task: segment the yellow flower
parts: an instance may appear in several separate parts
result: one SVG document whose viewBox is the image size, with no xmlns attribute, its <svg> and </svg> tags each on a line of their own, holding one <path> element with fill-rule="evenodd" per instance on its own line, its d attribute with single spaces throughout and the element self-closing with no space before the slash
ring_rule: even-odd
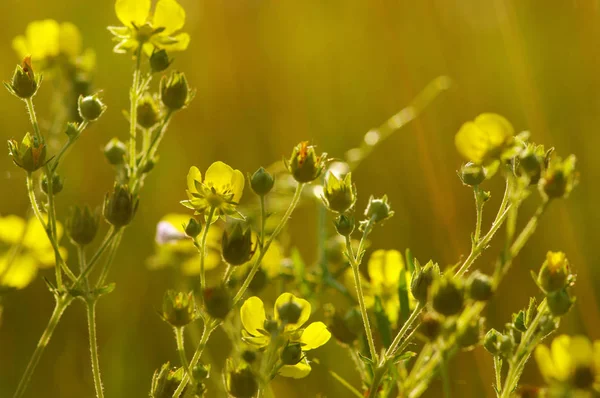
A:
<svg viewBox="0 0 600 398">
<path fill-rule="evenodd" d="M 260 348 L 269 345 L 273 331 L 283 338 L 281 349 L 290 343 L 300 344 L 302 352 L 308 351 L 324 345 L 330 338 L 331 334 L 323 322 L 313 322 L 303 329 L 302 327 L 311 315 L 311 306 L 308 301 L 298 298 L 290 293 L 283 293 L 276 301 L 274 308 L 274 316 L 272 320 L 267 318 L 262 300 L 255 296 L 248 298 L 241 307 L 240 313 L 243 326 L 242 335 L 244 341 L 253 346 Z M 302 359 L 294 365 L 283 365 L 278 372 L 281 376 L 296 378 L 302 378 L 310 374 L 311 368 L 304 354 Z"/>
<path fill-rule="evenodd" d="M 116 15 L 124 26 L 118 27 L 108 27 L 109 31 L 114 35 L 114 39 L 117 43 L 113 51 L 117 53 L 125 53 L 130 50 L 137 50 L 141 45 L 148 56 L 156 49 L 163 49 L 167 51 L 182 51 L 186 49 L 191 37 L 186 33 L 178 33 L 184 25 L 186 14 L 184 9 L 174 0 L 158 0 L 153 15 L 150 14 L 151 0 L 117 0 L 115 4 Z"/>
<path fill-rule="evenodd" d="M 455 137 L 455 144 L 460 154 L 468 160 L 478 164 L 483 164 L 501 158 L 506 150 L 511 148 L 514 138 L 514 129 L 510 122 L 502 116 L 491 113 L 485 113 L 476 117 L 474 121 L 470 121 L 462 125 Z"/>
<path fill-rule="evenodd" d="M 371 308 L 375 302 L 375 296 L 379 296 L 385 312 L 393 328 L 397 326 L 400 309 L 399 290 L 402 283 L 406 286 L 409 302 L 409 307 L 413 309 L 417 303 L 410 290 L 411 275 L 407 270 L 401 253 L 396 250 L 376 250 L 371 255 L 367 267 L 370 283 L 361 279 L 363 289 L 365 296 L 366 305 Z M 356 292 L 352 270 L 348 269 L 345 274 L 345 283 L 351 293 L 355 296 Z"/>
<path fill-rule="evenodd" d="M 185 236 L 185 226 L 189 221 L 189 215 L 172 213 L 165 216 L 161 219 L 157 225 L 156 241 L 157 245 L 155 254 L 148 261 L 149 267 L 155 269 L 176 265 L 181 267 L 181 272 L 185 275 L 198 275 L 200 272 L 200 262 L 198 250 L 194 245 L 192 240 Z M 205 269 L 208 271 L 216 268 L 221 262 L 221 256 L 220 251 L 222 230 L 214 224 L 209 230 L 207 237 L 207 255 L 205 259 Z"/>
<path fill-rule="evenodd" d="M 560 335 L 553 340 L 550 348 L 544 345 L 540 345 L 536 348 L 535 357 L 542 375 L 551 387 L 564 388 L 591 392 L 593 391 L 600 392 L 600 340 L 593 343 L 587 338 L 583 336 L 574 336 Z"/>
<path fill-rule="evenodd" d="M 10 215 L 5 217 L 0 217 L 0 288 L 12 288 L 21 289 L 25 287 L 35 278 L 38 268 L 48 268 L 55 265 L 54 251 L 43 227 L 34 217 L 26 221 L 18 216 Z M 62 225 L 57 222 L 57 234 L 59 241 L 63 233 Z M 64 259 L 67 255 L 65 248 L 59 248 Z M 2 250 L 2 247 L 7 247 L 7 250 Z"/>
<path fill-rule="evenodd" d="M 36 67 L 42 70 L 46 70 L 57 64 L 57 60 L 64 59 L 78 66 L 81 70 L 89 71 L 95 67 L 95 53 L 89 49 L 83 52 L 81 35 L 78 28 L 73 23 L 67 22 L 60 23 L 51 19 L 30 22 L 26 29 L 25 35 L 20 35 L 14 38 L 12 44 L 13 48 L 17 53 L 20 59 L 30 56 Z"/>
<path fill-rule="evenodd" d="M 215 216 L 224 218 L 227 215 L 232 215 L 236 213 L 236 207 L 242 197 L 245 181 L 243 174 L 239 170 L 235 170 L 223 162 L 218 161 L 212 164 L 207 170 L 204 181 L 198 168 L 194 166 L 190 168 L 187 178 L 187 182 L 188 188 L 187 193 L 189 200 L 185 200 L 180 203 L 191 209 L 195 210 L 195 214 L 201 214 L 211 208 L 215 208 Z"/>
</svg>

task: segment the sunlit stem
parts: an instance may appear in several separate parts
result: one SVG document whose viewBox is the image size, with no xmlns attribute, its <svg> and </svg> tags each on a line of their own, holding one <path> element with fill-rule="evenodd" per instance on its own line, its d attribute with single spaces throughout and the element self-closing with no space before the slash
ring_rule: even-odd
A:
<svg viewBox="0 0 600 398">
<path fill-rule="evenodd" d="M 205 226 L 201 238 L 199 245 L 200 257 L 200 297 L 201 301 L 203 300 L 204 292 L 206 288 L 205 262 L 206 256 L 206 242 L 209 230 L 212 224 L 216 209 L 216 206 L 211 206 L 207 216 Z"/>
<path fill-rule="evenodd" d="M 177 348 L 181 364 L 192 384 L 196 384 L 195 383 L 186 355 L 184 345 L 184 327 L 175 327 L 174 329 L 175 333 Z"/>
<path fill-rule="evenodd" d="M 88 330 L 90 349 L 92 370 L 96 395 L 97 398 L 103 398 L 104 396 L 99 364 L 98 348 L 96 334 L 96 299 L 92 299 L 90 300 L 86 300 L 86 306 L 88 326 Z"/>
<path fill-rule="evenodd" d="M 133 74 L 133 79 L 132 86 L 130 90 L 130 114 L 129 149 L 129 157 L 130 175 L 135 175 L 136 168 L 137 146 L 137 106 L 139 98 L 139 90 L 141 70 L 141 62 L 142 46 L 140 45 L 136 52 L 136 65 Z"/>
</svg>

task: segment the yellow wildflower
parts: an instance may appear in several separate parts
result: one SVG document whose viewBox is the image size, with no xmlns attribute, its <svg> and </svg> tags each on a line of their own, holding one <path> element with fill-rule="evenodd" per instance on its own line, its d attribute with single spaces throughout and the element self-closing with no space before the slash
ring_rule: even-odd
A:
<svg viewBox="0 0 600 398">
<path fill-rule="evenodd" d="M 593 397 L 600 392 L 600 340 L 592 343 L 589 339 L 583 336 L 574 336 L 560 335 L 553 340 L 549 349 L 546 345 L 540 345 L 536 348 L 535 357 L 542 375 L 553 391 L 571 392 L 589 393 L 589 395 L 576 395 Z"/>
<path fill-rule="evenodd" d="M 455 137 L 455 144 L 459 152 L 464 158 L 477 164 L 483 164 L 503 157 L 505 151 L 511 148 L 514 140 L 514 129 L 510 122 L 502 116 L 491 113 L 485 113 L 476 117 L 474 121 L 470 121 L 463 124 Z"/>
<path fill-rule="evenodd" d="M 187 193 L 189 200 L 185 200 L 180 203 L 191 209 L 195 210 L 195 214 L 200 214 L 214 207 L 215 216 L 224 218 L 227 215 L 232 215 L 237 212 L 236 207 L 242 197 L 245 181 L 243 174 L 239 170 L 235 170 L 223 162 L 217 161 L 209 167 L 203 180 L 200 172 L 197 167 L 191 167 L 187 177 Z"/>
<path fill-rule="evenodd" d="M 261 299 L 255 296 L 248 298 L 241 307 L 240 313 L 243 326 L 242 335 L 244 341 L 249 344 L 258 348 L 266 347 L 270 342 L 272 333 L 275 329 L 283 341 L 282 349 L 291 344 L 300 344 L 302 353 L 322 346 L 330 339 L 331 334 L 323 322 L 313 322 L 303 329 L 302 327 L 311 315 L 311 306 L 308 301 L 298 298 L 290 293 L 283 293 L 276 301 L 274 308 L 274 319 L 267 319 L 263 303 Z M 283 365 L 277 373 L 285 377 L 302 378 L 310 374 L 311 368 L 305 355 L 302 355 L 302 359 L 294 365 Z"/>
<path fill-rule="evenodd" d="M 191 37 L 186 33 L 178 33 L 184 25 L 186 15 L 185 11 L 176 0 L 158 0 L 153 15 L 150 14 L 151 6 L 151 0 L 117 0 L 115 4 L 116 15 L 124 26 L 118 27 L 108 27 L 109 31 L 114 35 L 114 39 L 117 43 L 113 51 L 117 53 L 125 53 L 130 50 L 136 51 L 141 45 L 146 54 L 150 55 L 156 49 L 163 49 L 167 51 L 182 51 L 186 49 Z"/>
</svg>

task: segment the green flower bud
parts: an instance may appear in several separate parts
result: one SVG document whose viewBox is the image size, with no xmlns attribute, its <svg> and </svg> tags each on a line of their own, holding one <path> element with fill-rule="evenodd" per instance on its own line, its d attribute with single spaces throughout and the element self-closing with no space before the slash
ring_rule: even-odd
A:
<svg viewBox="0 0 600 398">
<path fill-rule="evenodd" d="M 326 152 L 319 156 L 317 156 L 314 146 L 309 146 L 307 141 L 298 144 L 294 148 L 290 159 L 285 161 L 286 168 L 291 173 L 295 180 L 301 183 L 308 183 L 317 179 L 323 172 L 327 156 Z"/>
<path fill-rule="evenodd" d="M 107 222 L 118 228 L 128 225 L 132 220 L 137 209 L 138 203 L 138 199 L 132 195 L 127 185 L 114 184 L 114 190 L 111 194 L 107 194 L 104 201 L 103 214 Z"/>
<path fill-rule="evenodd" d="M 78 100 L 78 109 L 80 117 L 84 120 L 91 122 L 96 121 L 103 114 L 106 109 L 106 105 L 100 100 L 98 93 L 93 95 L 84 97 L 80 96 Z"/>
<path fill-rule="evenodd" d="M 227 389 L 230 395 L 236 398 L 252 398 L 258 391 L 258 381 L 250 367 L 243 367 L 245 368 L 230 372 L 227 379 Z"/>
<path fill-rule="evenodd" d="M 195 380 L 204 380 L 209 378 L 210 374 L 211 365 L 205 365 L 201 363 L 197 364 L 192 370 L 193 375 Z"/>
<path fill-rule="evenodd" d="M 170 368 L 170 363 L 168 362 L 159 369 L 155 371 L 152 380 L 150 395 L 151 398 L 172 398 L 184 375 L 184 371 L 183 368 L 175 369 L 177 368 Z"/>
<path fill-rule="evenodd" d="M 440 273 L 439 266 L 430 261 L 423 267 L 415 268 L 411 280 L 411 291 L 413 295 L 421 304 L 425 304 L 427 302 L 429 289 L 435 279 L 440 278 Z"/>
<path fill-rule="evenodd" d="M 63 178 L 56 174 L 54 174 L 52 178 L 52 194 L 56 195 L 56 194 L 60 193 L 63 189 Z M 44 175 L 41 180 L 41 188 L 44 193 L 49 194 L 49 190 L 48 181 L 47 175 Z"/>
<path fill-rule="evenodd" d="M 27 133 L 20 144 L 14 140 L 9 140 L 8 143 L 9 155 L 12 157 L 15 164 L 28 172 L 34 172 L 46 164 L 46 145 L 43 137 L 39 137 L 33 136 Z"/>
<path fill-rule="evenodd" d="M 419 327 L 419 332 L 423 334 L 429 341 L 435 341 L 440 334 L 442 330 L 442 319 L 436 312 L 430 312 L 423 315 L 421 324 Z"/>
<path fill-rule="evenodd" d="M 137 122 L 142 128 L 146 129 L 150 129 L 158 123 L 160 116 L 160 112 L 157 104 L 154 98 L 150 95 L 146 93 L 139 101 L 137 107 Z"/>
<path fill-rule="evenodd" d="M 475 271 L 469 278 L 467 282 L 467 290 L 470 298 L 476 301 L 488 301 L 493 295 L 494 291 L 491 278 L 488 276 L 479 272 L 480 271 Z"/>
<path fill-rule="evenodd" d="M 231 265 L 236 266 L 242 265 L 250 260 L 254 253 L 252 242 L 252 233 L 250 228 L 242 226 L 241 222 L 236 222 L 233 224 L 226 228 L 223 234 L 222 243 L 222 254 L 224 261 Z"/>
<path fill-rule="evenodd" d="M 570 309 L 574 303 L 574 299 L 571 299 L 566 289 L 563 289 L 555 292 L 550 293 L 546 296 L 548 307 L 551 313 L 556 317 L 562 316 L 566 314 Z"/>
<path fill-rule="evenodd" d="M 459 334 L 458 332 L 457 341 L 463 349 L 469 349 L 473 347 L 478 344 L 481 340 L 482 333 L 483 331 L 484 319 L 480 318 L 480 319 L 471 321 L 471 322 L 461 328 Z"/>
<path fill-rule="evenodd" d="M 568 281 L 570 274 L 570 269 L 568 260 L 563 252 L 548 252 L 545 260 L 539 272 L 537 280 L 538 284 L 543 290 L 546 293 L 551 293 L 563 289 L 568 285 Z"/>
<path fill-rule="evenodd" d="M 164 320 L 175 327 L 181 327 L 185 326 L 197 318 L 195 300 L 192 292 L 187 293 L 180 292 L 176 292 L 173 290 L 167 290 L 163 299 L 163 311 L 162 315 Z"/>
<path fill-rule="evenodd" d="M 292 301 L 290 301 L 277 308 L 280 320 L 285 324 L 295 324 L 299 319 L 302 312 L 302 308 L 296 303 Z"/>
<path fill-rule="evenodd" d="M 334 225 L 338 234 L 342 236 L 346 237 L 350 236 L 353 232 L 355 228 L 355 220 L 353 214 L 340 214 L 334 222 Z"/>
<path fill-rule="evenodd" d="M 93 212 L 88 206 L 82 208 L 78 206 L 75 206 L 70 209 L 70 214 L 66 221 L 65 226 L 66 234 L 74 244 L 83 246 L 92 242 L 97 233 L 99 225 L 99 212 L 97 211 Z"/>
<path fill-rule="evenodd" d="M 257 357 L 256 352 L 251 350 L 244 350 L 241 355 L 242 358 L 246 363 L 251 364 L 255 362 Z"/>
<path fill-rule="evenodd" d="M 124 163 L 127 152 L 127 147 L 125 144 L 115 137 L 108 142 L 103 151 L 106 158 L 111 165 L 120 165 Z"/>
<path fill-rule="evenodd" d="M 322 198 L 325 205 L 328 209 L 334 212 L 343 213 L 347 211 L 353 207 L 356 201 L 356 188 L 351 180 L 351 173 L 346 174 L 343 180 L 337 178 L 333 173 L 329 172 L 327 175 L 323 189 L 323 194 Z"/>
<path fill-rule="evenodd" d="M 35 95 L 41 81 L 41 77 L 36 77 L 31 65 L 31 57 L 29 56 L 23 59 L 22 65 L 17 65 L 10 83 L 6 82 L 4 84 L 9 92 L 19 98 L 24 99 L 29 99 Z"/>
<path fill-rule="evenodd" d="M 249 289 L 255 294 L 261 292 L 265 287 L 268 281 L 268 278 L 266 273 L 264 269 L 260 268 L 259 268 L 252 279 L 249 285 Z"/>
<path fill-rule="evenodd" d="M 348 345 L 352 345 L 358 338 L 364 328 L 361 328 L 362 322 L 362 318 L 360 313 L 356 308 L 352 308 L 347 311 L 343 317 L 337 314 L 332 307 L 332 314 L 328 316 L 328 329 L 339 342 Z"/>
<path fill-rule="evenodd" d="M 194 218 L 190 218 L 189 222 L 188 223 L 185 227 L 185 233 L 188 237 L 192 238 L 196 238 L 200 233 L 202 229 L 202 228 L 199 222 Z"/>
<path fill-rule="evenodd" d="M 279 325 L 277 321 L 272 319 L 266 319 L 264 322 L 263 326 L 266 331 L 271 335 L 273 335 L 278 332 L 279 328 Z"/>
<path fill-rule="evenodd" d="M 484 348 L 494 356 L 498 356 L 500 354 L 499 345 L 499 341 L 502 337 L 502 334 L 495 329 L 491 328 L 486 334 L 484 338 L 483 343 Z"/>
<path fill-rule="evenodd" d="M 70 141 L 74 141 L 79 135 L 80 133 L 78 124 L 73 122 L 68 122 L 66 128 L 65 133 Z"/>
<path fill-rule="evenodd" d="M 376 223 L 381 222 L 390 218 L 394 215 L 394 211 L 392 211 L 388 201 L 387 195 L 385 195 L 381 198 L 375 198 L 371 196 L 364 214 L 368 220 L 372 220 Z"/>
<path fill-rule="evenodd" d="M 165 49 L 157 50 L 156 48 L 152 53 L 149 60 L 151 69 L 153 73 L 159 73 L 164 71 L 171 65 L 172 61 L 169 57 Z"/>
<path fill-rule="evenodd" d="M 498 347 L 501 355 L 505 357 L 510 357 L 512 354 L 515 347 L 515 343 L 511 336 L 507 335 L 501 335 L 498 340 Z"/>
<path fill-rule="evenodd" d="M 529 144 L 518 156 L 518 166 L 516 170 L 516 175 L 525 176 L 529 181 L 529 185 L 537 185 L 547 162 L 546 153 L 542 145 Z"/>
<path fill-rule="evenodd" d="M 480 185 L 486 178 L 486 171 L 484 167 L 476 164 L 472 162 L 468 162 L 462 166 L 460 172 L 458 173 L 461 180 L 463 184 L 472 187 Z"/>
<path fill-rule="evenodd" d="M 284 365 L 295 365 L 302 360 L 302 351 L 300 343 L 293 343 L 285 346 L 281 353 L 281 360 Z"/>
<path fill-rule="evenodd" d="M 538 184 L 541 191 L 542 195 L 550 199 L 555 198 L 567 197 L 578 182 L 578 173 L 576 170 L 576 159 L 574 155 L 571 155 L 563 160 L 559 157 L 553 157 Z"/>
<path fill-rule="evenodd" d="M 160 87 L 161 99 L 164 105 L 171 111 L 176 111 L 185 107 L 191 100 L 193 95 L 189 88 L 187 80 L 184 74 L 180 72 L 173 71 L 169 77 L 163 76 L 160 82 Z"/>
<path fill-rule="evenodd" d="M 230 311 L 232 307 L 232 298 L 230 293 L 224 286 L 219 286 L 217 287 L 204 289 L 204 301 L 206 312 L 212 317 L 218 319 L 224 319 Z"/>
<path fill-rule="evenodd" d="M 156 157 L 148 159 L 147 158 L 145 162 L 140 168 L 140 172 L 146 174 L 144 173 L 149 173 L 155 167 L 156 163 L 158 160 L 158 156 L 156 156 Z"/>
<path fill-rule="evenodd" d="M 449 277 L 444 277 L 435 280 L 432 286 L 431 296 L 432 298 L 432 305 L 434 309 L 441 314 L 447 316 L 457 315 L 461 312 L 464 304 L 464 292 L 459 280 L 453 279 Z"/>
<path fill-rule="evenodd" d="M 263 196 L 269 193 L 272 189 L 274 185 L 274 176 L 262 167 L 260 167 L 250 178 L 250 182 L 251 188 L 258 196 Z"/>
</svg>

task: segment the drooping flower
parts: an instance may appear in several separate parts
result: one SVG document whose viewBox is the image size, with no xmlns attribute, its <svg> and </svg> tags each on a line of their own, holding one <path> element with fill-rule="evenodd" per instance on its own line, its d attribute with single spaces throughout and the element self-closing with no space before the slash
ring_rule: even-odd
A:
<svg viewBox="0 0 600 398">
<path fill-rule="evenodd" d="M 290 293 L 282 293 L 275 302 L 273 318 L 267 319 L 263 303 L 261 299 L 255 296 L 249 298 L 245 301 L 240 310 L 243 327 L 242 337 L 245 342 L 260 349 L 268 345 L 274 333 L 284 337 L 284 346 L 279 348 L 283 350 L 291 345 L 299 345 L 303 354 L 298 362 L 293 365 L 283 365 L 277 373 L 285 377 L 302 378 L 308 375 L 311 369 L 304 352 L 317 348 L 325 344 L 330 339 L 331 334 L 323 322 L 312 322 L 306 328 L 302 328 L 310 316 L 311 306 L 308 301 L 298 298 Z"/>
<path fill-rule="evenodd" d="M 185 207 L 195 210 L 195 214 L 199 214 L 206 213 L 210 208 L 214 208 L 214 216 L 223 218 L 227 215 L 233 215 L 237 213 L 236 208 L 242 196 L 245 182 L 244 176 L 239 170 L 235 170 L 228 165 L 218 160 L 210 166 L 207 171 L 204 180 L 198 168 L 194 166 L 190 168 L 187 178 L 187 193 L 189 200 L 185 200 L 181 202 Z"/>
<path fill-rule="evenodd" d="M 600 341 L 591 342 L 587 337 L 560 335 L 553 340 L 550 348 L 541 344 L 536 348 L 535 357 L 542 375 L 553 391 L 570 392 L 586 392 L 591 395 L 582 395 L 591 397 L 600 392 Z"/>
<path fill-rule="evenodd" d="M 514 141 L 514 128 L 508 120 L 498 114 L 490 113 L 484 113 L 476 117 L 474 121 L 470 121 L 463 124 L 455 137 L 455 144 L 460 154 L 466 159 L 476 164 L 486 164 L 494 160 L 498 160 L 504 157 L 511 152 L 510 150 Z"/>
<path fill-rule="evenodd" d="M 153 15 L 151 12 L 151 0 L 117 0 L 115 4 L 115 11 L 118 18 L 124 26 L 107 28 L 114 36 L 114 41 L 118 43 L 114 48 L 115 53 L 125 53 L 131 50 L 135 51 L 141 46 L 148 56 L 152 54 L 155 49 L 169 51 L 182 51 L 186 49 L 191 38 L 188 33 L 179 32 L 185 24 L 186 12 L 176 0 L 157 0 Z"/>
</svg>

